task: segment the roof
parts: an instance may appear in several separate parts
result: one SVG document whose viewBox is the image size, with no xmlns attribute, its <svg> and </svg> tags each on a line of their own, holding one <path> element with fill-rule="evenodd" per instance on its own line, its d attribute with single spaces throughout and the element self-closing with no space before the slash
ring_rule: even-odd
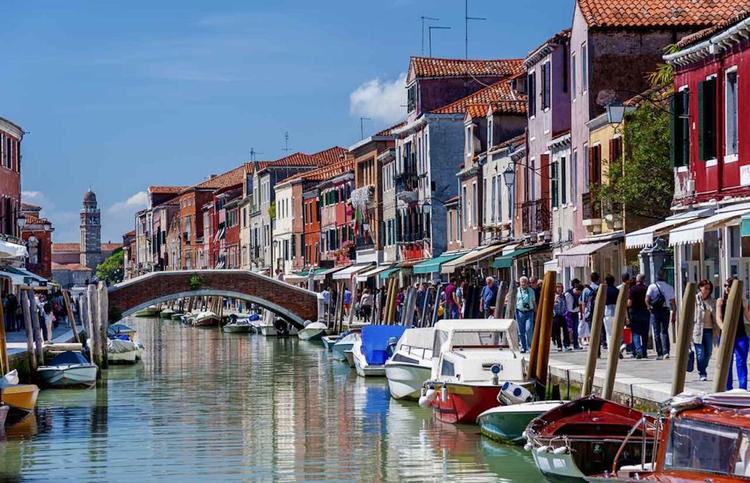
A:
<svg viewBox="0 0 750 483">
<path fill-rule="evenodd" d="M 393 134 L 394 130 L 403 126 L 406 124 L 405 121 L 402 121 L 398 123 L 382 130 L 375 134 L 375 136 L 384 136 L 382 137 L 394 135 Z"/>
<path fill-rule="evenodd" d="M 671 85 L 660 87 L 653 87 L 625 101 L 623 104 L 628 107 L 636 107 L 642 103 L 645 100 L 652 102 L 659 101 L 667 101 L 669 97 L 673 92 L 673 86 Z"/>
<path fill-rule="evenodd" d="M 114 251 L 117 249 L 122 247 L 122 243 L 105 242 L 107 243 L 101 243 L 101 250 L 104 251 Z"/>
<path fill-rule="evenodd" d="M 750 17 L 750 13 L 746 10 L 744 10 L 711 27 L 709 27 L 693 34 L 685 36 L 677 43 L 677 47 L 681 49 L 708 39 L 718 33 L 749 17 Z"/>
<path fill-rule="evenodd" d="M 80 252 L 80 243 L 52 243 L 52 252 Z"/>
<path fill-rule="evenodd" d="M 20 206 L 21 207 L 21 211 L 41 211 L 41 207 L 40 206 L 22 202 Z"/>
<path fill-rule="evenodd" d="M 465 113 L 471 110 L 477 113 L 477 108 L 469 106 L 484 105 L 484 112 L 479 116 L 486 116 L 487 108 L 489 104 L 497 105 L 498 109 L 504 112 L 509 112 L 526 113 L 526 96 L 513 90 L 510 84 L 507 80 L 501 80 L 490 85 L 476 92 L 431 112 L 440 114 Z"/>
<path fill-rule="evenodd" d="M 62 264 L 56 262 L 52 262 L 51 267 L 53 271 L 58 270 L 81 271 L 92 271 L 89 267 L 82 265 L 78 263 Z"/>
<path fill-rule="evenodd" d="M 297 181 L 311 181 L 320 182 L 329 180 L 350 172 L 354 171 L 354 161 L 352 157 L 348 157 L 335 163 L 318 168 L 313 170 L 300 173 L 285 179 L 280 185 Z"/>
<path fill-rule="evenodd" d="M 501 149 L 513 146 L 514 145 L 526 142 L 526 133 L 524 133 L 512 138 L 502 142 L 497 145 L 492 147 L 492 149 Z"/>
<path fill-rule="evenodd" d="M 25 213 L 24 216 L 26 225 L 51 224 L 51 223 L 48 219 L 40 217 L 32 213 Z"/>
<path fill-rule="evenodd" d="M 750 0 L 587 0 L 578 0 L 578 5 L 585 20 L 589 27 L 655 27 L 660 26 L 681 27 L 712 26 L 738 14 L 743 11 L 750 11 Z"/>
<path fill-rule="evenodd" d="M 452 77 L 475 76 L 501 76 L 505 77 L 515 75 L 523 69 L 523 59 L 503 59 L 481 60 L 451 59 L 413 56 L 410 61 L 409 78 L 422 77 Z"/>
<path fill-rule="evenodd" d="M 148 186 L 148 193 L 169 194 L 175 194 L 185 190 L 189 186 Z"/>
<path fill-rule="evenodd" d="M 323 161 L 323 164 L 330 164 L 341 160 L 350 153 L 348 150 L 342 147 L 335 146 L 311 155 L 313 157 L 318 158 Z"/>
<path fill-rule="evenodd" d="M 244 182 L 245 174 L 245 170 L 247 163 L 243 163 L 242 165 L 221 174 L 213 176 L 206 180 L 182 191 L 183 192 L 190 189 L 220 189 L 235 185 L 240 185 Z"/>
<path fill-rule="evenodd" d="M 127 232 L 123 235 L 126 237 L 134 237 L 136 234 L 135 230 L 132 230 Z"/>
</svg>

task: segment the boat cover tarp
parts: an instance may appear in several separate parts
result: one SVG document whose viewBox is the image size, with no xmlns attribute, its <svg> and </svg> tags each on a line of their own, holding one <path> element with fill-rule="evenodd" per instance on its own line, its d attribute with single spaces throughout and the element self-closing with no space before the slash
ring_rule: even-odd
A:
<svg viewBox="0 0 750 483">
<path fill-rule="evenodd" d="M 116 323 L 109 326 L 109 329 L 113 331 L 115 333 L 125 332 L 129 332 L 134 331 L 134 329 L 124 324 L 120 323 Z"/>
<path fill-rule="evenodd" d="M 259 314 L 255 313 L 248 315 L 248 320 L 251 321 L 255 321 L 260 320 L 260 318 Z"/>
<path fill-rule="evenodd" d="M 137 348 L 136 344 L 128 340 L 111 339 L 108 343 L 108 348 L 109 352 L 114 353 L 124 353 L 131 352 L 138 349 Z"/>
<path fill-rule="evenodd" d="M 400 339 L 405 330 L 405 326 L 393 325 L 370 325 L 362 328 L 361 337 L 362 335 L 362 351 L 368 364 L 373 365 L 382 365 L 388 360 L 387 351 L 389 340 L 392 338 Z"/>
<path fill-rule="evenodd" d="M 58 365 L 83 364 L 87 364 L 90 362 L 79 352 L 67 351 L 60 354 L 53 358 L 49 365 L 53 366 Z"/>
<path fill-rule="evenodd" d="M 404 346 L 409 346 L 414 348 L 427 349 L 433 349 L 434 337 L 436 329 L 432 327 L 428 328 L 417 328 L 407 329 L 399 341 L 399 345 Z"/>
</svg>

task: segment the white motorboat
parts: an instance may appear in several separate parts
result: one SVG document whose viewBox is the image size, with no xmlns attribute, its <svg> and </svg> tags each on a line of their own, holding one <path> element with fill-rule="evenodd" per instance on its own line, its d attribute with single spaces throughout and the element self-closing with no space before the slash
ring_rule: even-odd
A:
<svg viewBox="0 0 750 483">
<path fill-rule="evenodd" d="M 498 441 L 515 444 L 525 443 L 524 432 L 529 423 L 537 417 L 559 406 L 567 401 L 556 401 L 536 401 L 507 405 L 502 405 L 488 410 L 479 415 L 477 419 L 482 434 Z M 504 387 L 501 391 L 500 399 L 503 399 L 502 394 L 508 390 Z M 505 386 L 512 386 L 508 382 Z"/>
<path fill-rule="evenodd" d="M 107 358 L 109 363 L 114 364 L 135 364 L 139 357 L 139 348 L 137 343 L 130 340 L 114 339 L 108 339 Z"/>
<path fill-rule="evenodd" d="M 370 325 L 362 328 L 361 337 L 352 347 L 352 353 L 357 374 L 362 377 L 381 376 L 385 376 L 385 364 L 392 352 L 398 341 L 405 331 L 405 327 L 398 325 Z"/>
<path fill-rule="evenodd" d="M 199 312 L 192 321 L 193 325 L 201 327 L 214 327 L 219 325 L 220 319 L 218 315 L 211 311 L 206 311 L 202 312 Z"/>
<path fill-rule="evenodd" d="M 231 315 L 230 318 L 231 322 L 223 326 L 223 331 L 229 333 L 248 333 L 254 331 L 254 328 L 247 317 L 238 317 L 235 315 Z"/>
<path fill-rule="evenodd" d="M 298 332 L 299 339 L 311 341 L 320 339 L 325 333 L 327 329 L 327 325 L 322 322 L 311 322 Z"/>
<path fill-rule="evenodd" d="M 385 371 L 391 396 L 396 399 L 419 399 L 424 382 L 430 379 L 433 359 L 433 348 L 435 332 L 435 328 L 414 328 L 406 330 L 400 339 L 393 355 L 385 364 Z"/>
<path fill-rule="evenodd" d="M 432 405 L 436 416 L 442 421 L 450 423 L 474 423 L 481 413 L 498 405 L 498 398 L 502 385 L 506 382 L 517 384 L 524 394 L 517 402 L 529 401 L 533 399 L 529 388 L 533 388 L 533 383 L 526 380 L 525 361 L 519 350 L 517 338 L 517 322 L 512 319 L 462 319 L 440 321 L 436 324 L 435 345 L 431 378 L 425 384 L 425 395 L 419 398 L 421 406 Z"/>
<path fill-rule="evenodd" d="M 335 359 L 342 361 L 346 361 L 347 357 L 346 352 L 351 351 L 355 342 L 360 338 L 360 333 L 353 332 L 342 336 L 333 344 L 332 350 L 332 354 Z"/>
<path fill-rule="evenodd" d="M 53 358 L 49 365 L 42 366 L 38 368 L 37 372 L 44 385 L 55 388 L 73 388 L 77 387 L 90 388 L 96 384 L 96 379 L 98 368 L 95 364 L 89 362 L 80 352 L 67 351 Z"/>
</svg>

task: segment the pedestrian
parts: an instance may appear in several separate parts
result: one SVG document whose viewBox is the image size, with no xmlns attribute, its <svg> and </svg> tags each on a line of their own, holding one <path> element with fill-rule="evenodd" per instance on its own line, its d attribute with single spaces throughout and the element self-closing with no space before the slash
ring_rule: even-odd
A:
<svg viewBox="0 0 750 483">
<path fill-rule="evenodd" d="M 747 335 L 747 330 L 745 326 L 745 321 L 750 319 L 750 311 L 746 300 L 742 296 L 742 307 L 737 324 L 734 346 L 733 350 L 734 354 L 734 359 L 737 371 L 738 387 L 747 390 L 747 379 L 748 371 L 747 367 L 749 339 Z M 723 331 L 725 310 L 730 290 L 732 285 L 737 278 L 732 276 L 728 278 L 724 286 L 724 292 L 722 297 L 716 303 L 717 324 Z M 733 389 L 733 370 L 730 363 L 727 384 L 727 390 Z"/>
<path fill-rule="evenodd" d="M 425 283 L 421 284 L 417 282 L 415 285 L 416 290 L 415 301 L 415 306 L 416 308 L 414 316 L 415 320 L 421 320 L 425 307 L 424 305 L 426 301 L 427 291 L 427 284 Z"/>
<path fill-rule="evenodd" d="M 529 284 L 529 280 L 526 276 L 522 276 L 519 280 L 519 285 L 516 295 L 516 317 L 518 325 L 519 339 L 521 343 L 521 354 L 530 349 L 530 344 L 533 338 L 534 322 L 534 314 L 536 307 L 536 300 L 534 292 Z"/>
<path fill-rule="evenodd" d="M 360 309 L 365 322 L 369 322 L 372 314 L 372 310 L 374 302 L 373 296 L 371 293 L 369 288 L 365 288 L 360 299 Z"/>
<path fill-rule="evenodd" d="M 565 297 L 567 305 L 566 322 L 573 348 L 573 350 L 579 350 L 581 349 L 578 330 L 579 320 L 579 312 L 580 308 L 579 303 L 581 292 L 579 288 L 581 282 L 577 279 L 572 279 L 571 286 L 565 293 Z"/>
<path fill-rule="evenodd" d="M 625 294 L 626 304 L 629 297 L 629 291 L 631 284 L 631 276 L 629 272 L 624 272 L 621 276 L 621 284 L 617 286 L 618 292 L 618 297 L 621 292 Z M 625 340 L 625 334 L 623 331 L 623 342 L 620 350 L 626 349 L 634 358 L 636 354 L 632 340 L 632 329 L 629 328 L 629 313 L 627 309 L 625 312 L 625 326 L 631 334 L 630 342 L 626 343 Z"/>
<path fill-rule="evenodd" d="M 457 287 L 456 286 L 456 278 L 451 278 L 444 291 L 444 295 L 445 317 L 448 319 L 459 319 L 458 312 L 459 314 L 458 305 L 456 294 Z"/>
<path fill-rule="evenodd" d="M 541 288 L 542 290 L 541 284 L 538 279 L 537 277 L 530 277 L 529 281 L 529 285 L 534 292 L 536 302 L 541 300 Z"/>
<path fill-rule="evenodd" d="M 713 285 L 709 280 L 701 280 L 698 285 L 698 293 L 696 299 L 696 305 L 692 339 L 694 346 L 697 367 L 700 381 L 707 381 L 707 369 L 712 353 L 714 341 L 714 327 L 716 324 L 716 302 L 712 299 Z"/>
<path fill-rule="evenodd" d="M 343 299 L 344 313 L 347 317 L 349 315 L 352 299 L 352 294 L 349 288 L 345 286 L 343 294 Z"/>
<path fill-rule="evenodd" d="M 329 311 L 331 300 L 331 292 L 329 287 L 325 286 L 323 291 L 321 294 L 323 299 L 324 309 L 326 313 Z"/>
<path fill-rule="evenodd" d="M 649 331 L 649 311 L 646 302 L 647 287 L 645 284 L 645 274 L 637 274 L 636 281 L 630 288 L 628 294 L 628 324 L 632 333 L 635 358 L 640 359 L 647 358 L 647 351 Z"/>
<path fill-rule="evenodd" d="M 53 324 L 54 320 L 53 309 L 53 304 L 49 301 L 44 302 L 42 311 L 44 324 L 43 331 L 46 341 L 51 342 L 53 338 Z"/>
<path fill-rule="evenodd" d="M 459 318 L 465 318 L 465 294 L 467 285 L 466 281 L 462 281 L 455 291 L 455 297 L 458 308 Z"/>
<path fill-rule="evenodd" d="M 480 310 L 483 312 L 484 318 L 488 318 L 489 316 L 494 314 L 492 309 L 496 301 L 498 291 L 498 287 L 493 277 L 486 277 L 486 283 L 482 290 L 480 300 Z"/>
<path fill-rule="evenodd" d="M 399 287 L 398 290 L 396 297 L 396 305 L 397 321 L 401 321 L 404 299 L 404 291 L 403 287 Z"/>
<path fill-rule="evenodd" d="M 607 285 L 605 303 L 605 308 L 603 321 L 605 330 L 602 334 L 603 338 L 601 342 L 602 347 L 606 350 L 608 346 L 608 341 L 611 339 L 617 301 L 619 295 L 619 291 L 615 284 L 615 277 L 610 274 L 605 276 L 605 282 Z"/>
<path fill-rule="evenodd" d="M 591 329 L 593 318 L 594 303 L 599 287 L 600 277 L 597 272 L 592 272 L 590 275 L 590 284 L 583 289 L 580 299 L 580 314 L 582 314 L 582 322 L 579 326 L 579 336 L 585 338 L 589 343 L 593 343 L 595 341 L 588 341 Z"/>
<path fill-rule="evenodd" d="M 646 297 L 646 303 L 650 312 L 650 321 L 653 329 L 655 350 L 657 351 L 657 360 L 669 359 L 670 353 L 670 342 L 669 335 L 670 313 L 671 311 L 671 322 L 674 323 L 676 316 L 676 309 L 675 296 L 673 287 L 666 282 L 666 273 L 661 269 L 657 275 L 657 280 L 648 287 Z"/>
<path fill-rule="evenodd" d="M 564 291 L 564 287 L 562 283 L 557 283 L 555 289 L 555 297 L 553 305 L 553 319 L 552 334 L 553 340 L 557 346 L 558 352 L 566 351 L 570 351 L 570 340 L 567 326 L 566 317 L 568 309 L 568 305 Z"/>
</svg>

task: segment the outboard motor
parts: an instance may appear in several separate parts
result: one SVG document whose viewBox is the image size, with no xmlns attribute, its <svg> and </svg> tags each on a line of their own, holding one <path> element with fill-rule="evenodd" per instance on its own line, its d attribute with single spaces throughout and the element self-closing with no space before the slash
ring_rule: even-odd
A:
<svg viewBox="0 0 750 483">
<path fill-rule="evenodd" d="M 289 329 L 288 325 L 286 321 L 280 317 L 277 317 L 274 322 L 274 327 L 277 333 L 282 336 L 286 336 L 289 335 Z"/>
<path fill-rule="evenodd" d="M 503 385 L 499 394 L 498 395 L 498 401 L 504 404 L 509 405 L 524 403 L 533 401 L 533 397 L 532 393 L 522 386 L 508 381 L 506 381 Z"/>
</svg>

